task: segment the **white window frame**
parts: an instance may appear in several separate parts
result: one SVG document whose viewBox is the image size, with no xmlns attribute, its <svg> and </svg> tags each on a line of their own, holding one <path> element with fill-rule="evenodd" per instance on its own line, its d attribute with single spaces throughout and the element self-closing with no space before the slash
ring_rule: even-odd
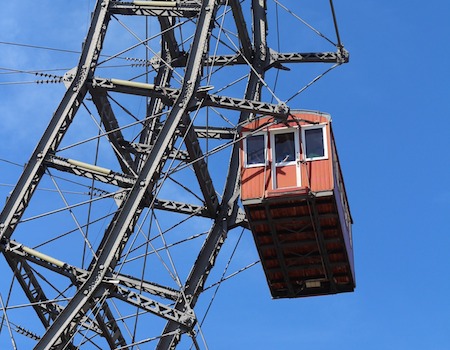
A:
<svg viewBox="0 0 450 350">
<path fill-rule="evenodd" d="M 277 167 L 282 166 L 293 165 L 297 163 L 299 159 L 300 150 L 299 149 L 299 140 L 298 142 L 299 137 L 298 128 L 281 128 L 277 129 L 271 129 L 270 131 L 271 151 L 271 155 L 273 163 L 274 166 Z M 275 135 L 280 134 L 285 134 L 287 133 L 293 133 L 294 135 L 294 146 L 295 158 L 293 161 L 283 162 L 276 162 L 275 145 Z"/>
<path fill-rule="evenodd" d="M 327 124 L 319 124 L 315 125 L 301 126 L 302 139 L 302 143 L 303 157 L 305 161 L 311 161 L 328 159 L 328 144 L 327 127 L 326 129 Z M 306 147 L 306 137 L 305 132 L 306 130 L 310 130 L 313 129 L 321 129 L 323 138 L 324 156 L 316 157 L 308 157 L 306 156 L 307 152 Z"/>
<path fill-rule="evenodd" d="M 276 168 L 284 166 L 296 166 L 296 187 L 301 187 L 301 180 L 300 157 L 300 136 L 298 128 L 278 128 L 276 129 L 271 129 L 270 132 L 271 154 L 272 165 L 271 168 L 273 176 L 272 177 L 272 189 L 278 189 L 277 182 L 277 173 Z M 294 133 L 294 142 L 295 158 L 293 161 L 276 163 L 275 139 L 275 135 L 280 134 L 284 134 L 287 133 Z"/>
<path fill-rule="evenodd" d="M 245 168 L 261 167 L 266 166 L 267 166 L 268 162 L 268 140 L 267 133 L 265 132 L 259 132 L 255 133 L 249 132 L 245 132 L 247 133 L 243 133 L 244 138 L 243 142 L 244 160 L 244 164 Z M 248 164 L 247 151 L 247 143 L 248 137 L 253 136 L 260 136 L 261 134 L 264 138 L 264 162 L 253 164 Z"/>
</svg>

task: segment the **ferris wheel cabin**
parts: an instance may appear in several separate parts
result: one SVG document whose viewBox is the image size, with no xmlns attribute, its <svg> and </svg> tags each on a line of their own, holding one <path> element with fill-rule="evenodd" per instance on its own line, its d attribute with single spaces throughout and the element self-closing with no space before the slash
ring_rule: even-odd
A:
<svg viewBox="0 0 450 350">
<path fill-rule="evenodd" d="M 331 117 L 327 114 L 316 112 L 294 112 L 285 121 L 277 121 L 270 117 L 259 118 L 244 125 L 241 132 L 241 197 L 271 293 L 274 298 L 290 298 L 332 294 L 353 291 L 355 284 L 351 225 L 353 225 L 331 127 Z"/>
</svg>

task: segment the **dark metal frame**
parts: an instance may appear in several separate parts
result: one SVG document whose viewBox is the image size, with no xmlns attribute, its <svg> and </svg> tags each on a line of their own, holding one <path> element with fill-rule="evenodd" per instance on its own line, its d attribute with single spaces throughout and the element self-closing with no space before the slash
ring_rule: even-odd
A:
<svg viewBox="0 0 450 350">
<path fill-rule="evenodd" d="M 261 101 L 261 93 L 265 72 L 272 67 L 282 68 L 281 64 L 299 62 L 346 63 L 349 55 L 339 46 L 337 52 L 311 53 L 277 53 L 267 46 L 266 0 L 252 0 L 253 31 L 251 35 L 239 0 L 226 1 L 232 12 L 242 49 L 236 55 L 205 57 L 205 49 L 209 43 L 216 12 L 225 2 L 214 0 L 192 1 L 140 1 L 131 2 L 99 0 L 94 9 L 91 24 L 76 72 L 69 87 L 0 215 L 0 240 L 2 253 L 46 330 L 36 345 L 36 349 L 73 348 L 72 337 L 79 327 L 101 334 L 111 348 L 127 348 L 127 340 L 107 304 L 103 302 L 106 298 L 116 298 L 168 320 L 156 349 L 174 349 L 183 333 L 192 334 L 197 322 L 193 310 L 229 230 L 237 226 L 247 227 L 244 212 L 238 207 L 239 189 L 239 143 L 233 143 L 223 196 L 219 199 L 199 142 L 199 138 L 218 138 L 238 140 L 238 129 L 190 129 L 190 112 L 206 106 L 239 111 L 240 124 L 256 114 L 285 118 L 289 112 L 288 106 Z M 14 232 L 45 172 L 50 168 L 113 185 L 124 189 L 119 209 L 111 220 L 96 253 L 97 259 L 84 269 L 68 265 L 12 240 Z M 181 213 L 211 218 L 213 223 L 181 292 L 124 275 L 112 276 L 119 258 L 145 206 Z M 157 16 L 164 32 L 160 56 L 166 61 L 170 61 L 173 67 L 185 67 L 184 79 L 179 89 L 169 88 L 171 70 L 156 60 L 150 62 L 159 70 L 155 84 L 136 83 L 115 79 L 97 78 L 95 70 L 111 16 Z M 104 171 L 93 166 L 55 156 L 56 151 L 89 91 L 107 133 L 107 137 L 116 154 L 122 173 Z M 186 160 L 192 164 L 204 201 L 203 206 L 161 199 L 154 196 L 154 190 L 166 161 L 174 157 Z M 109 92 L 116 92 L 149 97 L 148 114 L 156 115 L 166 108 L 170 110 L 164 121 L 154 120 L 144 124 L 139 142 L 131 143 L 125 139 L 109 102 Z M 243 99 L 209 94 L 208 88 L 200 85 L 202 68 L 213 63 L 218 66 L 245 65 L 250 63 L 252 68 Z M 77 290 L 65 308 L 48 300 L 29 263 L 40 265 L 69 278 Z M 190 51 L 181 53 L 170 25 L 175 17 L 195 18 L 196 28 Z M 187 153 L 173 153 L 173 143 L 177 135 L 183 135 Z M 142 295 L 142 291 L 176 303 L 170 306 Z M 85 323 L 88 310 L 96 311 L 95 323 Z"/>
</svg>

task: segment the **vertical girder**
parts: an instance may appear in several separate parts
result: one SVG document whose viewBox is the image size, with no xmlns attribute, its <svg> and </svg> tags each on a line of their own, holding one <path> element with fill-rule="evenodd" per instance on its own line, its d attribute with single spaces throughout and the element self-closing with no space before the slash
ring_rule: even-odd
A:
<svg viewBox="0 0 450 350">
<path fill-rule="evenodd" d="M 191 163 L 193 167 L 200 186 L 201 191 L 203 195 L 206 207 L 212 218 L 217 211 L 218 201 L 215 189 L 202 151 L 195 131 L 193 127 L 188 127 L 185 131 L 185 142 L 189 155 Z M 184 125 L 190 125 L 190 118 L 185 114 L 184 121 Z"/>
<path fill-rule="evenodd" d="M 90 276 L 79 288 L 77 292 L 60 315 L 50 327 L 38 343 L 36 349 L 47 349 L 53 346 L 62 335 L 71 333 L 70 325 L 75 320 L 79 319 L 89 308 L 92 303 L 92 298 L 100 293 L 101 282 L 111 268 L 115 266 L 117 254 L 127 240 L 128 234 L 136 222 L 140 212 L 141 202 L 148 190 L 155 185 L 155 179 L 153 178 L 159 167 L 172 138 L 175 134 L 177 127 L 190 104 L 196 90 L 199 85 L 201 65 L 203 61 L 204 50 L 210 34 L 210 28 L 217 5 L 214 0 L 204 1 L 197 23 L 195 37 L 193 41 L 183 84 L 179 95 L 174 106 L 170 112 L 140 173 L 135 184 L 124 201 L 104 236 L 106 237 L 97 256 L 97 260 L 91 264 Z"/>
<path fill-rule="evenodd" d="M 242 13 L 242 8 L 239 0 L 229 0 L 229 4 L 232 10 L 233 16 L 234 17 L 238 33 L 240 39 L 242 52 L 244 56 L 248 61 L 252 61 L 253 51 L 253 47 L 250 38 L 243 12 Z"/>
<path fill-rule="evenodd" d="M 140 136 L 140 144 L 149 146 L 153 145 L 160 129 L 156 127 L 160 123 L 160 118 L 159 116 L 164 107 L 164 103 L 159 96 L 151 96 L 146 107 L 147 111 L 146 116 L 154 116 L 149 120 L 145 120 Z M 170 21 L 166 18 L 161 18 L 160 21 L 161 27 L 164 31 L 163 40 L 161 44 L 162 54 L 162 59 L 166 62 L 170 62 L 173 57 L 178 57 L 179 52 L 173 30 L 170 26 Z M 172 75 L 172 70 L 164 63 L 160 68 L 154 82 L 154 86 L 169 86 Z M 137 155 L 135 162 L 135 168 L 138 172 L 145 162 L 146 154 Z"/>
<path fill-rule="evenodd" d="M 90 89 L 89 91 L 93 101 L 98 111 L 106 132 L 107 132 L 107 136 L 112 145 L 122 170 L 126 174 L 133 174 L 132 166 L 134 161 L 129 153 L 124 148 L 125 140 L 111 106 L 106 93 L 104 90 L 96 89 Z"/>
<path fill-rule="evenodd" d="M 229 228 L 236 220 L 238 209 L 237 203 L 239 191 L 239 147 L 236 142 L 232 148 L 230 163 L 222 201 L 220 206 L 220 210 L 209 232 L 208 236 L 203 245 L 198 257 L 186 281 L 184 289 L 184 293 L 189 296 L 190 302 L 189 308 L 194 307 L 200 294 L 202 291 L 207 278 L 215 262 L 217 256 L 226 238 Z M 260 24 L 266 21 L 265 5 L 265 1 L 259 0 L 254 0 L 253 5 L 255 17 L 253 25 L 260 30 L 255 30 L 255 34 L 254 40 L 257 44 L 255 57 L 253 62 L 255 70 L 250 76 L 245 94 L 245 99 L 259 100 L 260 94 L 262 84 L 261 79 L 264 75 L 264 65 L 267 60 L 266 52 L 267 48 L 265 24 Z M 180 340 L 182 332 L 178 325 L 172 322 L 168 322 L 162 334 L 167 336 L 161 338 L 156 349 L 159 350 L 165 350 L 174 349 Z M 181 309 L 186 309 L 185 301 L 180 299 L 174 308 Z M 249 112 L 241 112 L 239 120 L 241 122 L 248 119 Z"/>
</svg>

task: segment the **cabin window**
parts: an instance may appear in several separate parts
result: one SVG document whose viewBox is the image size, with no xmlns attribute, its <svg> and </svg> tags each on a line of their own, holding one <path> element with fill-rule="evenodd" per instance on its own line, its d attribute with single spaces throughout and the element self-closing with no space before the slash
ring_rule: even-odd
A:
<svg viewBox="0 0 450 350">
<path fill-rule="evenodd" d="M 257 134 L 253 135 L 250 135 L 245 138 L 244 146 L 245 158 L 245 163 L 247 167 L 256 166 L 262 166 L 266 164 L 266 136 L 263 134 Z"/>
<path fill-rule="evenodd" d="M 280 133 L 274 134 L 275 158 L 276 164 L 283 164 L 292 162 L 296 160 L 296 154 L 295 139 L 293 131 L 288 133 Z"/>
<path fill-rule="evenodd" d="M 305 160 L 314 160 L 325 159 L 329 156 L 327 154 L 326 139 L 325 126 L 321 126 L 317 127 L 316 126 L 312 127 L 307 127 L 302 129 L 303 139 L 304 144 Z"/>
</svg>

